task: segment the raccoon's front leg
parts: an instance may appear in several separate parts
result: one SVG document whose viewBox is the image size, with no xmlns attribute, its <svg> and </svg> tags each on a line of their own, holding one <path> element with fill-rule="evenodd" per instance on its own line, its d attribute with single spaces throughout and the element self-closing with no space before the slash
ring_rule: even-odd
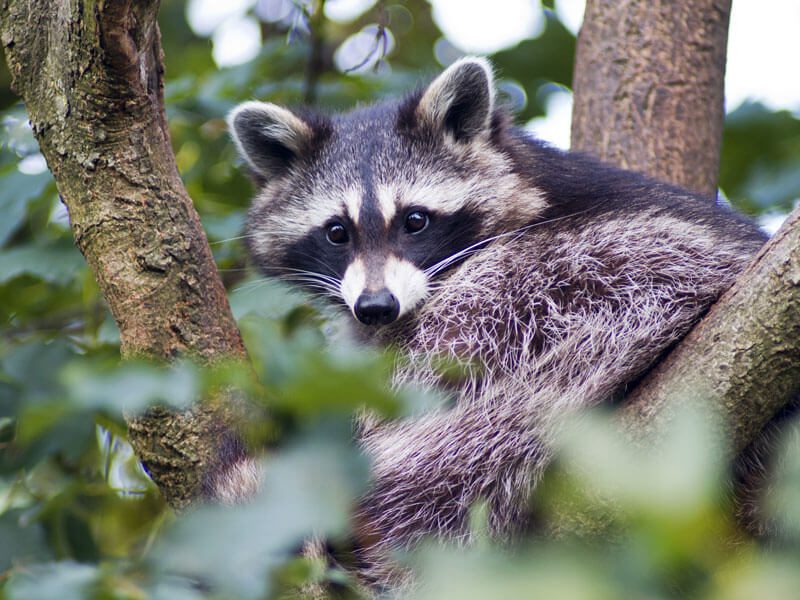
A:
<svg viewBox="0 0 800 600">
<path fill-rule="evenodd" d="M 410 421 L 380 426 L 364 439 L 363 444 L 373 463 L 373 485 L 361 504 L 361 516 L 385 542 L 396 547 L 410 546 L 424 536 L 431 534 L 458 541 L 469 541 L 468 512 L 477 500 L 486 500 L 490 505 L 490 529 L 504 538 L 511 536 L 524 522 L 524 505 L 536 464 L 543 462 L 545 451 L 523 411 L 511 412 L 499 405 L 479 411 L 456 409 Z"/>
<path fill-rule="evenodd" d="M 357 518 L 358 555 L 361 561 L 358 577 L 379 588 L 387 586 L 393 588 L 408 581 L 408 575 L 390 560 L 392 550 L 411 548 L 426 535 L 460 544 L 470 542 L 469 513 L 479 500 L 488 502 L 488 526 L 492 534 L 501 539 L 513 539 L 526 525 L 528 495 L 547 460 L 547 449 L 538 439 L 525 410 L 508 410 L 512 404 L 496 404 L 477 411 L 459 408 L 404 421 L 387 423 L 374 427 L 361 441 L 373 464 L 373 479 L 369 490 L 360 503 Z"/>
</svg>

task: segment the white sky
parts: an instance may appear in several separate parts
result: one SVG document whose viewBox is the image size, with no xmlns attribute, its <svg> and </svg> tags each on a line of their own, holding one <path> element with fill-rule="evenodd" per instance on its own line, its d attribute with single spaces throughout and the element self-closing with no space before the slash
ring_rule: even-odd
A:
<svg viewBox="0 0 800 600">
<path fill-rule="evenodd" d="M 543 30 L 544 20 L 542 9 L 539 0 L 494 0 L 490 2 L 478 0 L 435 0 L 431 2 L 433 17 L 442 32 L 455 45 L 468 53 L 487 54 L 512 45 L 523 39 L 536 36 Z"/>
</svg>

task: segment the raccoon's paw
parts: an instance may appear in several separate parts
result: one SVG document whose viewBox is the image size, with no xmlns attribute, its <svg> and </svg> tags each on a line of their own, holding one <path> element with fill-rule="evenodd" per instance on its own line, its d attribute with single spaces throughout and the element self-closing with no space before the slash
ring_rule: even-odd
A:
<svg viewBox="0 0 800 600">
<path fill-rule="evenodd" d="M 204 485 L 205 496 L 212 501 L 228 505 L 240 504 L 253 498 L 260 489 L 262 481 L 262 473 L 259 461 L 249 457 L 243 457 L 219 469 L 209 475 Z"/>
</svg>

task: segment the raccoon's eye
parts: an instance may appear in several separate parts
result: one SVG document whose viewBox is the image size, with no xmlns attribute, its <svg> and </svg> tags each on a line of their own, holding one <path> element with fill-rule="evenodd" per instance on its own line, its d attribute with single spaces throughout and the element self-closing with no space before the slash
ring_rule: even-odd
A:
<svg viewBox="0 0 800 600">
<path fill-rule="evenodd" d="M 414 234 L 422 231 L 429 225 L 429 217 L 426 212 L 418 211 L 412 211 L 405 217 L 405 228 L 408 233 Z"/>
<path fill-rule="evenodd" d="M 328 225 L 326 231 L 326 238 L 331 244 L 340 245 L 347 243 L 349 240 L 349 236 L 344 226 L 339 223 L 333 223 Z"/>
</svg>

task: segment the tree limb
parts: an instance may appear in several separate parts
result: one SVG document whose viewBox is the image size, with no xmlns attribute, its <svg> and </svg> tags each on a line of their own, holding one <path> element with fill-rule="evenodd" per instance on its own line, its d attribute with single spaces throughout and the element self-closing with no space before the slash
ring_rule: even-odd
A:
<svg viewBox="0 0 800 600">
<path fill-rule="evenodd" d="M 177 171 L 163 107 L 163 61 L 157 22 L 158 0 L 0 0 L 0 35 L 16 92 L 24 99 L 33 130 L 67 207 L 76 243 L 92 269 L 120 331 L 123 357 L 143 356 L 167 359 L 187 354 L 210 362 L 224 357 L 245 358 L 245 351 L 199 219 Z M 216 457 L 215 441 L 208 436 L 209 427 L 232 419 L 231 409 L 202 407 L 184 415 L 169 415 L 159 411 L 130 423 L 131 442 L 170 504 L 182 507 L 198 492 L 204 467 Z"/>
<path fill-rule="evenodd" d="M 654 428 L 682 402 L 695 399 L 706 401 L 726 419 L 731 449 L 738 453 L 751 443 L 773 416 L 800 393 L 800 208 L 798 208 L 759 253 L 753 262 L 732 287 L 713 307 L 703 320 L 648 376 L 626 399 L 626 405 L 622 410 L 623 423 L 638 434 Z"/>
<path fill-rule="evenodd" d="M 572 149 L 593 153 L 610 163 L 672 182 L 716 199 L 721 139 L 724 116 L 724 80 L 730 0 L 655 0 L 647 2 L 636 0 L 603 1 L 588 0 L 582 28 L 578 37 L 573 85 L 574 95 Z"/>
<path fill-rule="evenodd" d="M 730 0 L 694 0 L 678 3 L 661 0 L 650 2 L 589 0 L 578 42 L 574 83 L 573 146 L 616 164 L 661 178 L 715 197 L 723 116 L 723 82 Z M 733 450 L 740 451 L 756 438 L 767 422 L 800 392 L 800 212 L 798 208 L 730 290 L 718 301 L 707 316 L 628 396 L 620 418 L 633 435 L 655 430 L 682 401 L 703 399 L 728 419 Z"/>
</svg>

